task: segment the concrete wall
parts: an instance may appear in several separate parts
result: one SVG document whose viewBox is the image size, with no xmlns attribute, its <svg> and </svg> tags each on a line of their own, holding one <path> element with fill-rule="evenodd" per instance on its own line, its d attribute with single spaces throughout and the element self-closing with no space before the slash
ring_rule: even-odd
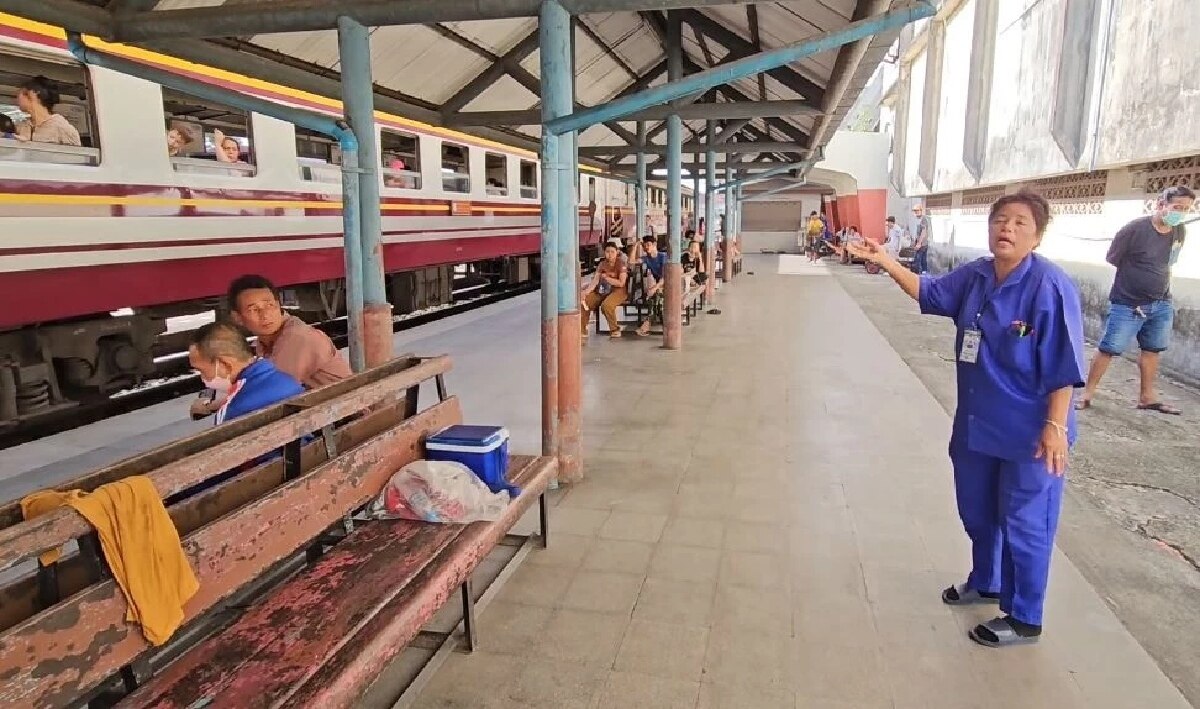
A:
<svg viewBox="0 0 1200 709">
<path fill-rule="evenodd" d="M 816 165 L 814 180 L 819 171 L 844 175 L 850 178 L 844 182 L 830 185 L 835 190 L 838 218 L 841 226 L 855 225 L 869 238 L 880 240 L 884 238 L 884 220 L 893 208 L 893 203 L 901 199 L 890 183 L 888 157 L 891 147 L 891 135 L 881 132 L 837 131 L 827 147 L 824 160 Z"/>
</svg>

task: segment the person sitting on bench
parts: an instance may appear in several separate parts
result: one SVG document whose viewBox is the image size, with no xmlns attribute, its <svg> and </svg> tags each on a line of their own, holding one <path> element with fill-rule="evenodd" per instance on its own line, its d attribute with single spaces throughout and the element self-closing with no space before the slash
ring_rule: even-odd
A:
<svg viewBox="0 0 1200 709">
<path fill-rule="evenodd" d="M 685 273 L 689 278 L 691 284 L 702 285 L 707 281 L 707 272 L 702 243 L 694 238 L 695 232 L 688 231 L 689 243 L 686 251 L 682 256 L 681 260 Z M 685 285 L 691 286 L 685 281 Z"/>
<path fill-rule="evenodd" d="M 235 325 L 215 321 L 198 328 L 193 335 L 188 352 L 189 365 L 199 374 L 205 387 L 217 392 L 220 404 L 216 412 L 215 425 L 249 414 L 303 393 L 305 389 L 294 377 L 276 368 L 270 360 L 256 356 L 243 334 Z M 219 475 L 172 496 L 168 502 L 184 499 L 232 477 L 246 467 L 256 465 L 279 455 L 274 453 Z"/>
<path fill-rule="evenodd" d="M 586 339 L 591 318 L 590 313 L 599 307 L 608 323 L 610 338 L 621 338 L 621 330 L 616 309 L 627 300 L 628 263 L 616 245 L 610 242 L 604 247 L 604 258 L 598 265 L 592 282 L 585 288 L 582 299 L 583 313 L 581 319 L 582 336 Z"/>
<path fill-rule="evenodd" d="M 663 312 L 663 287 L 666 262 L 666 254 L 658 250 L 656 237 L 647 235 L 642 238 L 644 253 L 642 260 L 646 275 L 643 298 L 647 309 L 647 317 L 638 327 L 636 334 L 643 337 L 649 335 L 652 321 L 657 320 L 661 324 Z"/>
</svg>

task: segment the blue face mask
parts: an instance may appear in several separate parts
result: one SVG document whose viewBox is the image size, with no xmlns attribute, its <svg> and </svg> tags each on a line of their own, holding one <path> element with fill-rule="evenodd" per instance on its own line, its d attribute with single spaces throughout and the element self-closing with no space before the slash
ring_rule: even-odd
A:
<svg viewBox="0 0 1200 709">
<path fill-rule="evenodd" d="M 1185 217 L 1185 212 L 1176 211 L 1172 211 L 1168 211 L 1163 214 L 1163 220 L 1166 225 L 1173 228 L 1181 225 Z"/>
</svg>

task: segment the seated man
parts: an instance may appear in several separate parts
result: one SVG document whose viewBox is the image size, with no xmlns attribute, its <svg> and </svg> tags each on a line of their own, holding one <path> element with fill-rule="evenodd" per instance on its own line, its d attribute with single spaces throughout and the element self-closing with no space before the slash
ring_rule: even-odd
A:
<svg viewBox="0 0 1200 709">
<path fill-rule="evenodd" d="M 256 356 L 242 333 L 236 326 L 227 323 L 217 322 L 202 326 L 194 332 L 188 352 L 189 364 L 200 376 L 205 386 L 217 392 L 218 396 L 215 424 L 217 425 L 267 407 L 304 392 L 304 387 L 293 377 L 279 370 L 268 360 Z M 230 478 L 249 465 L 254 465 L 269 459 L 275 455 L 270 455 L 221 474 L 168 498 L 168 503 L 185 498 Z"/>
<path fill-rule="evenodd" d="M 666 259 L 666 254 L 658 251 L 656 237 L 648 235 L 642 238 L 644 253 L 641 260 L 646 272 L 646 279 L 644 287 L 644 298 L 648 311 L 648 316 L 646 320 L 639 324 L 636 334 L 643 337 L 649 335 L 652 321 L 656 319 L 662 323 L 663 287 Z"/>
</svg>

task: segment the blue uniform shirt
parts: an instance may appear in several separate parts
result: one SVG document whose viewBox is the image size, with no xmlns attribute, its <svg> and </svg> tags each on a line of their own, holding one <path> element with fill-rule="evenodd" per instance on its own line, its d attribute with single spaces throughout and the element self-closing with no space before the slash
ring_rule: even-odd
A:
<svg viewBox="0 0 1200 709">
<path fill-rule="evenodd" d="M 662 252 L 658 252 L 654 257 L 647 255 L 643 255 L 642 260 L 643 263 L 653 276 L 656 281 L 662 281 L 666 262 L 666 254 Z"/>
<path fill-rule="evenodd" d="M 958 403 L 951 446 L 964 445 L 971 451 L 1015 462 L 1032 462 L 1047 416 L 1047 395 L 1061 387 L 1084 387 L 1083 325 L 1080 297 L 1072 281 L 1063 270 L 1038 254 L 1031 254 L 997 287 L 992 258 L 983 258 L 964 265 L 944 275 L 921 277 L 919 299 L 922 312 L 953 318 L 957 326 L 955 358 L 962 352 L 965 331 L 979 329 L 981 341 L 976 363 L 957 362 Z M 1068 418 L 1068 439 L 1072 444 L 1076 437 L 1075 413 L 1072 406 Z"/>
</svg>

